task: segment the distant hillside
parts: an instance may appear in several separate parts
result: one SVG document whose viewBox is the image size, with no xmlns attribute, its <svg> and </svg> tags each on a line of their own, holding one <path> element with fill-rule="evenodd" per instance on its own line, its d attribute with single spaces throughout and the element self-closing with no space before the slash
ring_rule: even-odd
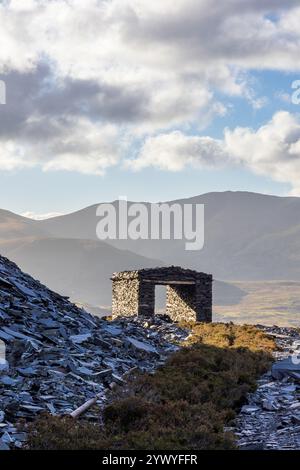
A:
<svg viewBox="0 0 300 470">
<path fill-rule="evenodd" d="M 177 264 L 214 273 L 215 277 L 226 280 L 262 280 L 285 279 L 300 279 L 300 198 L 292 197 L 279 197 L 246 192 L 234 192 L 210 193 L 188 199 L 172 201 L 181 204 L 196 203 L 205 205 L 205 246 L 200 252 L 189 252 L 184 249 L 184 242 L 176 240 L 126 240 L 106 241 L 117 248 L 126 249 L 144 256 L 163 260 L 166 264 Z M 37 226 L 57 237 L 96 239 L 96 225 L 98 220 L 96 216 L 97 204 L 71 214 L 37 222 Z"/>
<path fill-rule="evenodd" d="M 0 209 L 0 252 L 5 255 L 9 250 L 16 246 L 21 246 L 19 245 L 38 238 L 45 237 L 46 234 L 43 228 L 38 226 L 33 220 L 20 216 L 9 211 L 3 210 Z"/>
<path fill-rule="evenodd" d="M 231 322 L 243 324 L 252 323 L 268 325 L 273 325 L 299 327 L 300 309 L 300 281 L 239 281 L 230 286 L 236 287 L 244 293 L 240 299 L 236 298 L 237 302 L 228 304 L 223 301 L 221 304 L 214 302 L 214 316 L 215 320 L 223 322 Z"/>
<path fill-rule="evenodd" d="M 216 281 L 214 285 L 214 305 L 239 305 L 246 293 L 236 285 L 228 284 L 229 280 L 240 281 L 279 280 L 300 280 L 300 198 L 286 198 L 243 192 L 226 192 L 224 193 L 210 193 L 184 200 L 172 201 L 181 204 L 196 203 L 205 205 L 205 244 L 203 250 L 196 252 L 189 252 L 184 249 L 184 241 L 178 240 L 153 241 L 149 240 L 131 240 L 99 241 L 96 236 L 96 225 L 99 220 L 96 216 L 97 204 L 70 214 L 41 221 L 36 221 L 22 217 L 5 210 L 0 210 L 0 252 L 18 263 L 22 269 L 28 272 L 59 293 L 70 296 L 72 300 L 99 307 L 111 305 L 111 289 L 110 276 L 114 271 L 168 264 L 176 264 L 212 273 L 215 279 L 221 279 L 227 282 Z M 164 306 L 164 294 L 158 291 L 158 309 Z"/>
<path fill-rule="evenodd" d="M 110 276 L 115 271 L 129 269 L 136 269 L 144 267 L 152 267 L 163 264 L 159 261 L 146 258 L 124 250 L 119 250 L 100 241 L 46 238 L 31 241 L 9 251 L 9 258 L 17 263 L 22 269 L 35 277 L 57 292 L 70 296 L 72 300 L 97 305 L 111 305 L 111 285 Z"/>
</svg>

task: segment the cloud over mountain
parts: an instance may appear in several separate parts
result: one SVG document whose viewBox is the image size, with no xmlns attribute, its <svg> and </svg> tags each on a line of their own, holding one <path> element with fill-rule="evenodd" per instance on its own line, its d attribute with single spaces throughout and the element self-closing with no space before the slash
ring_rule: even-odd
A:
<svg viewBox="0 0 300 470">
<path fill-rule="evenodd" d="M 290 182 L 295 188 L 297 144 L 285 142 L 290 133 L 267 144 L 265 139 L 280 118 L 291 130 L 295 125 L 293 117 L 279 117 L 257 130 L 237 129 L 225 132 L 224 143 L 200 133 L 207 124 L 217 116 L 226 115 L 232 97 L 242 97 L 256 109 L 264 105 L 264 97 L 258 95 L 252 87 L 251 70 L 300 70 L 299 2 L 295 0 L 254 0 L 250 2 L 207 0 L 152 0 L 84 0 L 12 0 L 0 2 L 0 77 L 7 84 L 7 106 L 1 107 L 0 126 L 0 170 L 9 170 L 37 166 L 45 170 L 63 170 L 102 175 L 108 167 L 119 165 L 129 159 L 133 168 L 152 166 L 175 170 L 183 168 L 186 164 L 215 166 L 233 159 L 260 173 L 266 173 L 278 180 Z M 250 141 L 258 144 L 259 155 L 249 155 L 243 145 Z M 138 158 L 132 158 L 132 149 L 138 154 Z M 281 157 L 287 149 L 287 158 Z M 275 167 L 269 170 L 271 160 Z M 241 149 L 235 148 L 239 141 Z"/>
<path fill-rule="evenodd" d="M 127 165 L 136 170 L 151 166 L 168 171 L 179 171 L 189 165 L 195 168 L 220 167 L 227 165 L 244 165 L 252 171 L 259 174 L 269 176 L 278 181 L 291 183 L 294 195 L 300 195 L 299 177 L 300 173 L 300 121 L 299 116 L 283 111 L 276 112 L 271 120 L 256 130 L 245 127 L 238 127 L 232 130 L 225 128 L 223 140 L 213 139 L 208 136 L 191 136 L 178 131 L 147 138 L 137 158 L 128 161 Z"/>
</svg>

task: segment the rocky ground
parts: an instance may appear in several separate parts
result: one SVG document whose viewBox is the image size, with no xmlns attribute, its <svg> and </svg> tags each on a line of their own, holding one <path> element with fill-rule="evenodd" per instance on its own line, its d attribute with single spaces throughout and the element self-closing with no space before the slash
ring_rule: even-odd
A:
<svg viewBox="0 0 300 470">
<path fill-rule="evenodd" d="M 300 380 L 287 375 L 275 373 L 280 362 L 276 362 L 272 369 L 259 379 L 257 391 L 250 395 L 247 404 L 242 407 L 241 412 L 236 421 L 236 427 L 231 429 L 238 438 L 238 445 L 240 449 L 266 450 L 300 450 Z M 291 357 L 299 361 L 299 346 L 300 336 L 299 331 L 293 328 L 266 327 L 259 325 L 265 332 L 272 335 L 275 339 L 279 349 L 275 354 L 275 361 L 281 361 Z"/>
<path fill-rule="evenodd" d="M 137 368 L 143 371 L 152 371 L 166 360 L 169 354 L 177 349 L 176 343 L 186 338 L 188 332 L 156 316 L 150 323 L 146 318 L 126 318 L 111 322 L 95 317 L 72 304 L 65 298 L 53 292 L 20 270 L 15 264 L 0 256 L 0 340 L 6 344 L 5 353 L 7 362 L 0 361 L 0 450 L 23 447 L 27 435 L 17 429 L 16 423 L 21 419 L 32 421 L 40 412 L 47 411 L 55 415 L 69 414 L 86 401 L 96 396 L 99 407 L 105 403 L 108 390 L 116 383 L 122 383 L 128 374 Z M 238 438 L 238 444 L 241 449 L 300 449 L 300 376 L 278 378 L 273 369 L 260 379 L 257 391 L 249 396 L 248 404 L 244 405 L 233 429 Z M 291 328 L 267 327 L 260 326 L 266 333 L 273 335 L 280 349 L 276 354 L 276 360 L 297 356 L 300 342 L 299 332 Z M 98 419 L 98 410 L 90 409 L 85 416 L 91 420 Z"/>
<path fill-rule="evenodd" d="M 37 281 L 20 271 L 16 265 L 5 258 L 0 257 L 0 338 L 6 345 L 6 362 L 0 363 L 0 450 L 22 447 L 27 436 L 16 429 L 16 422 L 22 418 L 28 421 L 33 420 L 40 412 L 47 411 L 55 415 L 68 414 L 91 398 L 98 396 L 97 403 L 101 406 L 106 399 L 106 392 L 116 383 L 122 383 L 127 375 L 133 370 L 138 368 L 143 371 L 150 371 L 162 364 L 170 353 L 177 349 L 176 342 L 185 338 L 189 333 L 157 317 L 150 323 L 144 318 L 127 318 L 112 322 L 97 318 L 70 303 L 67 299 L 51 291 Z M 89 412 L 84 416 L 92 420 L 98 418 L 97 410 Z"/>
</svg>

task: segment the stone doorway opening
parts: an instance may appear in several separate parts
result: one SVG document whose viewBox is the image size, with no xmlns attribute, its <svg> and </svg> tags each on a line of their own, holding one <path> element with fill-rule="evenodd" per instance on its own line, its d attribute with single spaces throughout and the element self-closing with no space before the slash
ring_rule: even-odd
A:
<svg viewBox="0 0 300 470">
<path fill-rule="evenodd" d="M 154 307 L 155 314 L 157 314 L 161 315 L 166 313 L 167 303 L 167 287 L 163 285 L 156 285 L 155 288 L 155 309 Z"/>
</svg>

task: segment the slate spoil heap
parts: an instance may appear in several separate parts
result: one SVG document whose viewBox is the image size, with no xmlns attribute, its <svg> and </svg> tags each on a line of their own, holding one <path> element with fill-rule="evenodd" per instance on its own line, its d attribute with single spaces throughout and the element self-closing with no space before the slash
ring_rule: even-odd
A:
<svg viewBox="0 0 300 470">
<path fill-rule="evenodd" d="M 124 376 L 137 367 L 144 371 L 150 371 L 163 363 L 168 355 L 178 348 L 175 342 L 186 338 L 189 333 L 158 317 L 149 320 L 134 317 L 108 322 L 92 315 L 70 303 L 68 299 L 53 292 L 20 270 L 15 264 L 0 255 L 0 338 L 6 345 L 6 363 L 0 362 L 0 450 L 22 447 L 27 435 L 18 431 L 15 425 L 19 419 L 33 420 L 39 413 L 45 411 L 55 414 L 68 414 L 88 400 L 99 393 L 98 405 L 105 403 L 106 390 L 115 383 L 120 384 L 124 383 Z M 93 420 L 99 419 L 97 411 L 89 410 L 84 417 Z"/>
<path fill-rule="evenodd" d="M 269 327 L 257 325 L 264 331 L 274 337 L 279 348 L 275 355 L 276 362 L 268 373 L 264 374 L 258 382 L 258 387 L 255 393 L 249 395 L 248 404 L 243 406 L 236 422 L 236 428 L 231 428 L 238 438 L 238 445 L 240 449 L 253 450 L 300 450 L 300 337 L 299 330 L 292 328 Z"/>
</svg>

